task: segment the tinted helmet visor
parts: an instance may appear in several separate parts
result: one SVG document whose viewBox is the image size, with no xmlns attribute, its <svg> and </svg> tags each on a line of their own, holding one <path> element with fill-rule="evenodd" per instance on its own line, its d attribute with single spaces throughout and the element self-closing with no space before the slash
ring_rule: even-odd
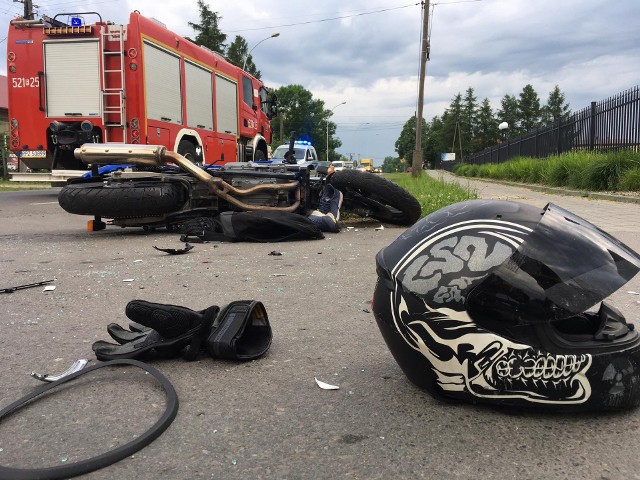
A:
<svg viewBox="0 0 640 480">
<path fill-rule="evenodd" d="M 505 321 L 517 325 L 551 322 L 568 318 L 587 310 L 610 295 L 630 280 L 640 270 L 640 258 L 637 253 L 602 230 L 576 215 L 553 204 L 548 204 L 538 224 L 511 256 L 494 270 L 471 291 L 467 299 L 467 307 L 472 316 L 474 312 L 496 321 Z"/>
</svg>

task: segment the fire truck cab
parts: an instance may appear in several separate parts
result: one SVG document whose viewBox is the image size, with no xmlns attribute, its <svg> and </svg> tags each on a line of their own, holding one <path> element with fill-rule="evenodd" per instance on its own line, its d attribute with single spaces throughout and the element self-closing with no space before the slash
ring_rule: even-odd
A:
<svg viewBox="0 0 640 480">
<path fill-rule="evenodd" d="M 161 23 L 133 11 L 126 26 L 104 21 L 97 12 L 82 14 L 63 14 L 39 20 L 14 19 L 10 24 L 7 41 L 10 147 L 24 165 L 32 169 L 87 169 L 73 155 L 74 149 L 85 143 L 137 143 L 162 145 L 185 156 L 196 163 L 221 164 L 228 162 L 266 159 L 271 136 L 270 118 L 275 114 L 275 100 L 261 81 L 228 62 L 221 56 L 170 31 Z"/>
</svg>

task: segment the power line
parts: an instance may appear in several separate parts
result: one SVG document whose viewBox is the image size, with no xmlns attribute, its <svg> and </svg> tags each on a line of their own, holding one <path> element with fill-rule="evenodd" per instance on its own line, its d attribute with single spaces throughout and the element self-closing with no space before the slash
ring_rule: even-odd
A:
<svg viewBox="0 0 640 480">
<path fill-rule="evenodd" d="M 309 21 L 277 25 L 273 26 L 252 28 L 251 29 L 231 30 L 226 33 L 235 33 L 260 30 L 280 28 L 326 22 L 331 21 L 375 14 L 412 7 L 420 4 L 420 2 L 397 7 L 393 7 L 366 12 L 356 14 L 339 16 L 316 20 L 309 20 Z"/>
<path fill-rule="evenodd" d="M 437 3 L 432 4 L 435 5 L 446 5 L 464 3 L 474 3 L 484 1 L 482 0 L 454 0 L 456 1 Z"/>
</svg>

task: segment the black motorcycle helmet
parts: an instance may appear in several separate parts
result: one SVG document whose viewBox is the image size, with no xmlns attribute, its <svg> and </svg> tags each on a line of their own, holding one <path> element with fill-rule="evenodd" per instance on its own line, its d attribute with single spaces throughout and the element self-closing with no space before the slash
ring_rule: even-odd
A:
<svg viewBox="0 0 640 480">
<path fill-rule="evenodd" d="M 630 280 L 640 270 L 640 258 L 637 253 L 585 220 L 553 204 L 542 209 L 514 202 L 474 200 L 455 204 L 433 213 L 411 227 L 376 255 L 378 278 L 375 290 L 373 309 L 378 326 L 395 359 L 411 381 L 433 393 L 473 402 L 562 411 L 595 410 L 615 410 L 637 406 L 640 402 L 640 336 L 618 310 L 603 300 Z"/>
</svg>

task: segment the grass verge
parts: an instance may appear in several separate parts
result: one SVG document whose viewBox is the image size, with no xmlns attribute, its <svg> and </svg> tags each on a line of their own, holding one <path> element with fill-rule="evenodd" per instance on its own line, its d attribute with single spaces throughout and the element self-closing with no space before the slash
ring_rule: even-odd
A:
<svg viewBox="0 0 640 480">
<path fill-rule="evenodd" d="M 417 199 L 421 206 L 422 210 L 422 217 L 427 215 L 446 206 L 463 201 L 477 198 L 477 191 L 468 186 L 464 186 L 457 182 L 451 183 L 445 182 L 442 178 L 435 179 L 425 173 L 418 177 L 414 177 L 408 173 L 396 173 L 394 174 L 385 174 L 384 177 L 397 184 L 412 194 Z"/>
<path fill-rule="evenodd" d="M 619 191 L 640 192 L 640 153 L 629 151 L 603 152 L 576 151 L 541 159 L 526 157 L 518 157 L 502 163 L 477 165 L 461 164 L 455 169 L 455 173 L 462 176 L 497 179 L 526 183 L 532 183 L 590 191 Z"/>
</svg>

